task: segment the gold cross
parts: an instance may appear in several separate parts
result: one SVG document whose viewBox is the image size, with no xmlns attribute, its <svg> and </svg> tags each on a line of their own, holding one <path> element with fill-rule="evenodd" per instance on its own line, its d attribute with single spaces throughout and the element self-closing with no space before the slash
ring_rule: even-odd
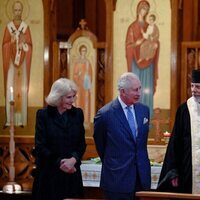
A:
<svg viewBox="0 0 200 200">
<path fill-rule="evenodd" d="M 81 19 L 81 21 L 79 23 L 81 27 L 82 30 L 84 30 L 87 23 L 84 19 Z"/>
</svg>

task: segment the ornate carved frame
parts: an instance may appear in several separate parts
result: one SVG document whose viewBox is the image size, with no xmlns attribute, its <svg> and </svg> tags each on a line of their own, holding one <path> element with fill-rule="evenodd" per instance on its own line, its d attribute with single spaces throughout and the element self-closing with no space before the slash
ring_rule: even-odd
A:
<svg viewBox="0 0 200 200">
<path fill-rule="evenodd" d="M 181 49 L 181 56 L 182 54 L 181 64 L 182 68 L 181 73 L 181 80 L 183 80 L 181 86 L 182 87 L 181 92 L 181 102 L 183 102 L 187 100 L 191 95 L 190 82 L 191 84 L 191 71 L 194 69 L 199 69 L 200 67 L 200 42 L 198 41 L 191 41 L 189 42 L 182 42 Z"/>
</svg>

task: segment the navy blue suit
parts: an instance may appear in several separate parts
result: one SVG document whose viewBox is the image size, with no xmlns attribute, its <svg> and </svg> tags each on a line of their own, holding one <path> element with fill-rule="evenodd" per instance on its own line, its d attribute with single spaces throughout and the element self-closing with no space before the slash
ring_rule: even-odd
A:
<svg viewBox="0 0 200 200">
<path fill-rule="evenodd" d="M 104 190 L 113 192 L 126 193 L 135 192 L 136 184 L 136 177 L 138 172 L 140 179 L 142 190 L 149 190 L 151 185 L 151 181 L 150 162 L 148 156 L 147 147 L 147 143 L 149 127 L 149 111 L 148 107 L 140 103 L 134 104 L 136 119 L 138 126 L 138 133 L 136 141 L 135 141 L 123 110 L 121 105 L 118 99 L 115 100 L 106 105 L 99 110 L 94 119 L 94 138 L 96 146 L 97 151 L 101 159 L 102 163 L 102 168 L 100 185 Z"/>
</svg>

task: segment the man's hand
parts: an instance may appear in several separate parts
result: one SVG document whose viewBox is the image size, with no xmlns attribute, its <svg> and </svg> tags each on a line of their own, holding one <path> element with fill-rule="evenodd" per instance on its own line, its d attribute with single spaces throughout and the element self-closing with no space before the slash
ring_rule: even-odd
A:
<svg viewBox="0 0 200 200">
<path fill-rule="evenodd" d="M 178 177 L 177 177 L 171 180 L 172 187 L 173 186 L 174 187 L 178 187 Z"/>
</svg>

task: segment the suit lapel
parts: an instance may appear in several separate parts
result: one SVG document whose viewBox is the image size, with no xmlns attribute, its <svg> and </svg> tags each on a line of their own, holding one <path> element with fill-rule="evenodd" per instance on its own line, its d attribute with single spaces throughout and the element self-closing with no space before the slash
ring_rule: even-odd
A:
<svg viewBox="0 0 200 200">
<path fill-rule="evenodd" d="M 140 130 L 140 127 L 142 126 L 143 120 L 142 122 L 143 118 L 143 114 L 141 113 L 144 113 L 140 110 L 143 109 L 138 105 L 140 104 L 135 104 L 134 106 L 136 119 L 138 127 L 138 130 Z"/>
</svg>

